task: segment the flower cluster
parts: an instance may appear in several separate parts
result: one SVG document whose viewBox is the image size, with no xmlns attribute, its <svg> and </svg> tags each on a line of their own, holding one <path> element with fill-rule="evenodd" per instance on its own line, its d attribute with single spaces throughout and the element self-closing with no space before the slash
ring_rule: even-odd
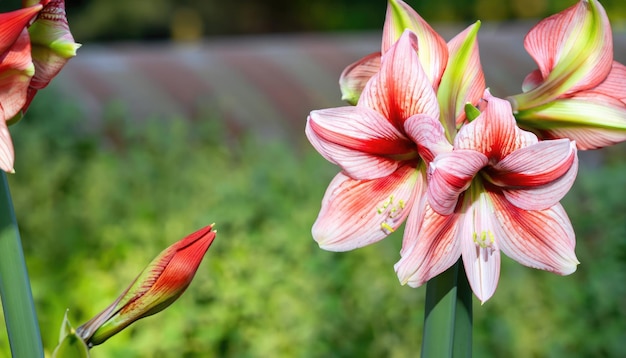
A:
<svg viewBox="0 0 626 358">
<path fill-rule="evenodd" d="M 57 75 L 68 60 L 75 55 L 80 45 L 75 43 L 69 29 L 66 17 L 64 0 L 23 0 L 24 8 L 10 12 L 0 14 L 0 169 L 9 172 L 13 172 L 14 154 L 12 141 L 7 126 L 18 121 L 26 111 L 37 91 L 45 87 Z"/>
<path fill-rule="evenodd" d="M 352 106 L 311 111 L 304 131 L 312 145 L 324 158 L 340 167 L 341 171 L 331 182 L 323 198 L 320 213 L 311 231 L 321 248 L 334 251 L 352 250 L 381 240 L 406 222 L 400 260 L 394 267 L 401 282 L 416 288 L 446 270 L 461 258 L 470 284 L 476 296 L 484 303 L 494 294 L 499 277 L 501 251 L 524 265 L 565 275 L 576 271 L 575 238 L 570 221 L 559 202 L 572 186 L 578 170 L 577 150 L 597 148 L 626 140 L 626 72 L 624 66 L 613 61 L 611 29 L 605 11 L 596 0 L 582 0 L 567 10 L 541 21 L 526 36 L 525 47 L 540 67 L 523 81 L 523 93 L 503 99 L 492 96 L 486 87 L 476 38 L 481 22 L 474 23 L 447 43 L 410 7 L 400 0 L 390 0 L 384 25 L 381 52 L 369 55 L 346 68 L 339 81 L 343 96 Z"/>
</svg>

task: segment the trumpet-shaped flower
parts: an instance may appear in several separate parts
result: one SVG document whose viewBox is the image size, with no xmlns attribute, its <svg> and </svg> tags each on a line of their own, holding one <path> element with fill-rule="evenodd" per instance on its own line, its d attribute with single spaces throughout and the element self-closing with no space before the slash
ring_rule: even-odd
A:
<svg viewBox="0 0 626 358">
<path fill-rule="evenodd" d="M 26 102 L 26 95 L 31 78 L 34 74 L 34 66 L 31 59 L 31 48 L 29 36 L 26 27 L 44 6 L 40 3 L 18 10 L 0 14 L 0 169 L 9 172 L 13 172 L 14 151 L 6 121 L 10 119 L 17 114 Z"/>
<path fill-rule="evenodd" d="M 425 188 L 424 163 L 433 159 L 433 152 L 439 146 L 449 146 L 443 134 L 436 97 L 431 84 L 417 57 L 415 35 L 407 30 L 395 44 L 382 56 L 380 69 L 367 83 L 357 105 L 313 111 L 307 119 L 306 135 L 314 147 L 329 161 L 340 166 L 343 171 L 336 176 L 329 186 L 324 197 L 321 210 L 312 230 L 313 237 L 323 249 L 341 251 L 357 248 L 380 240 L 398 228 L 414 208 L 417 202 L 421 203 Z"/>
<path fill-rule="evenodd" d="M 626 88 L 622 85 L 626 80 L 626 72 L 623 65 L 613 61 L 613 50 L 612 35 L 609 21 L 605 11 L 597 0 L 582 0 L 575 5 L 540 22 L 527 35 L 524 43 L 527 50 L 535 60 L 539 68 L 527 76 L 522 86 L 524 93 L 509 97 L 520 126 L 533 131 L 544 139 L 561 138 L 569 138 L 576 141 L 579 149 L 590 149 L 602 147 L 626 140 Z"/>
<path fill-rule="evenodd" d="M 213 225 L 209 225 L 191 234 L 162 251 L 143 271 L 123 293 L 108 307 L 89 321 L 78 328 L 76 332 L 85 342 L 89 347 L 100 344 L 119 332 L 135 321 L 159 312 L 167 307 L 182 295 L 191 282 L 206 252 L 214 240 L 216 232 L 212 231 Z"/>
<path fill-rule="evenodd" d="M 490 298 L 495 291 L 499 277 L 500 251 L 524 265 L 563 274 L 573 273 L 578 262 L 574 253 L 575 240 L 571 224 L 559 202 L 572 185 L 577 171 L 577 156 L 575 144 L 567 139 L 540 142 L 534 134 L 521 130 L 516 126 L 509 102 L 493 97 L 486 90 L 484 110 L 475 120 L 461 128 L 454 141 L 453 149 L 441 151 L 429 165 L 428 202 L 420 213 L 422 225 L 405 234 L 406 244 L 396 268 L 401 282 L 417 287 L 447 269 L 461 257 L 472 289 L 482 302 Z"/>
</svg>

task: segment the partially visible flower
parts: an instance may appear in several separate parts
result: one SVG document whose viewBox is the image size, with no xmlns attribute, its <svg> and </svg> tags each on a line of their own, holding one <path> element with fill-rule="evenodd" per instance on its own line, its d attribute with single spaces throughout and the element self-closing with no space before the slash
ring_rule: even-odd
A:
<svg viewBox="0 0 626 358">
<path fill-rule="evenodd" d="M 211 230 L 214 225 L 210 225 L 191 234 L 162 251 L 142 272 L 124 292 L 108 307 L 89 321 L 78 328 L 76 332 L 85 342 L 90 347 L 100 344 L 119 332 L 135 321 L 159 312 L 167 307 L 182 295 L 191 282 L 206 252 L 214 240 L 216 232 Z"/>
<path fill-rule="evenodd" d="M 23 9 L 18 10 L 0 15 L 0 169 L 9 172 L 13 172 L 14 152 L 12 141 L 7 126 L 18 121 L 29 106 L 34 96 L 38 90 L 44 88 L 58 73 L 69 58 L 75 55 L 76 49 L 80 46 L 74 42 L 66 20 L 63 0 L 25 0 Z"/>
<path fill-rule="evenodd" d="M 565 212 L 559 202 L 573 184 L 578 166 L 575 144 L 567 139 L 540 142 L 534 134 L 519 129 L 515 123 L 509 102 L 493 97 L 486 90 L 484 111 L 472 122 L 463 126 L 455 138 L 453 149 L 440 152 L 431 163 L 428 172 L 428 202 L 421 214 L 423 218 L 421 227 L 407 234 L 411 242 L 407 242 L 400 261 L 395 266 L 401 282 L 417 287 L 449 268 L 461 255 L 471 288 L 483 303 L 493 295 L 499 278 L 500 250 L 510 257 L 527 266 L 546 270 L 565 275 L 574 272 L 578 263 L 574 252 L 575 240 L 573 230 Z"/>
<path fill-rule="evenodd" d="M 306 134 L 311 143 L 322 156 L 342 169 L 329 186 L 324 197 L 321 210 L 312 230 L 313 236 L 322 248 L 335 251 L 344 251 L 367 245 L 382 239 L 398 228 L 414 208 L 416 202 L 421 203 L 425 187 L 424 167 L 426 162 L 433 159 L 432 151 L 440 145 L 449 146 L 443 135 L 443 129 L 438 121 L 439 111 L 436 97 L 431 84 L 418 59 L 414 34 L 407 29 L 401 37 L 382 57 L 380 69 L 367 83 L 357 105 L 313 111 L 307 119 Z"/>
<path fill-rule="evenodd" d="M 612 34 L 609 21 L 605 11 L 597 0 L 582 0 L 575 5 L 538 23 L 526 36 L 524 45 L 536 62 L 539 68 L 528 75 L 524 81 L 522 88 L 524 92 L 509 98 L 520 126 L 534 132 L 544 139 L 561 138 L 568 138 L 575 140 L 579 149 L 594 149 L 626 140 L 626 89 L 623 84 L 626 80 L 626 72 L 623 65 L 613 61 L 613 51 Z"/>
<path fill-rule="evenodd" d="M 29 37 L 26 27 L 43 7 L 40 3 L 35 5 L 11 12 L 0 14 L 0 169 L 9 172 L 13 172 L 14 152 L 6 121 L 15 116 L 26 103 L 26 95 L 30 80 L 35 70 L 31 58 L 31 46 Z"/>
<path fill-rule="evenodd" d="M 21 112 L 25 112 L 37 91 L 46 87 L 49 83 L 61 70 L 70 58 L 75 57 L 77 49 L 82 45 L 76 43 L 70 31 L 66 16 L 64 0 L 51 0 L 41 11 L 36 20 L 28 29 L 31 41 L 33 62 L 35 66 L 35 73 L 30 83 L 27 101 Z"/>
</svg>

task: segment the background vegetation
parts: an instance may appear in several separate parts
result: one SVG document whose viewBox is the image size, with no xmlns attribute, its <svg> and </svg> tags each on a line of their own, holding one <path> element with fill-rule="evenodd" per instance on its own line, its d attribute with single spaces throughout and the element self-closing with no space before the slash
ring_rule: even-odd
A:
<svg viewBox="0 0 626 358">
<path fill-rule="evenodd" d="M 268 0 L 264 1 L 248 0 L 230 1 L 208 0 L 199 1 L 189 0 L 66 0 L 70 24 L 78 42 L 84 43 L 96 41 L 164 39 L 195 39 L 206 36 L 259 33 L 329 31 L 379 30 L 382 26 L 381 17 L 385 10 L 386 1 L 382 0 Z M 505 20 L 546 17 L 572 5 L 575 0 L 512 0 L 508 1 L 492 0 L 406 0 L 429 22 L 453 21 L 470 23 L 478 20 Z M 614 26 L 623 27 L 623 21 L 626 17 L 626 3 L 622 0 L 602 0 Z M 0 2 L 0 10 L 16 9 L 15 1 Z"/>
<path fill-rule="evenodd" d="M 279 143 L 268 143 L 252 135 L 234 140 L 222 135 L 220 118 L 208 116 L 193 123 L 178 117 L 137 126 L 118 109 L 110 112 L 101 133 L 84 128 L 81 112 L 46 90 L 36 99 L 26 119 L 11 129 L 17 151 L 16 174 L 9 177 L 46 347 L 55 347 L 59 326 L 67 307 L 71 321 L 77 326 L 108 305 L 147 263 L 166 246 L 207 223 L 217 222 L 218 236 L 187 293 L 165 312 L 141 321 L 93 351 L 93 357 L 415 357 L 420 349 L 425 287 L 414 289 L 399 285 L 392 266 L 398 260 L 401 237 L 397 234 L 375 245 L 347 253 L 321 251 L 310 237 L 310 227 L 316 216 L 324 189 L 336 170 L 305 144 L 295 148 Z M 623 145 L 607 151 L 603 166 L 582 169 L 574 189 L 564 201 L 578 235 L 577 253 L 582 265 L 574 275 L 564 277 L 526 268 L 505 258 L 499 288 L 490 302 L 475 307 L 475 357 L 626 357 L 626 224 L 626 203 L 623 197 L 626 168 Z M 10 356 L 5 332 L 0 330 L 0 357 Z"/>
</svg>

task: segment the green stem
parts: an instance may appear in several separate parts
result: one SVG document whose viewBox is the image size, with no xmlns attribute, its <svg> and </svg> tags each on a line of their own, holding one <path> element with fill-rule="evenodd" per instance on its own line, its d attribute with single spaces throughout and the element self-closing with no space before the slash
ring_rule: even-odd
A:
<svg viewBox="0 0 626 358">
<path fill-rule="evenodd" d="M 460 259 L 456 264 L 446 271 L 430 280 L 427 284 L 425 316 L 422 346 L 422 358 L 435 357 L 471 357 L 472 353 L 472 292 L 465 274 L 462 262 Z"/>
<path fill-rule="evenodd" d="M 8 185 L 6 174 L 0 170 L 0 283 L 0 290 L 6 325 L 13 358 L 35 358 L 44 356 L 39 328 L 31 292 L 30 284 L 23 254 L 19 232 Z"/>
</svg>

